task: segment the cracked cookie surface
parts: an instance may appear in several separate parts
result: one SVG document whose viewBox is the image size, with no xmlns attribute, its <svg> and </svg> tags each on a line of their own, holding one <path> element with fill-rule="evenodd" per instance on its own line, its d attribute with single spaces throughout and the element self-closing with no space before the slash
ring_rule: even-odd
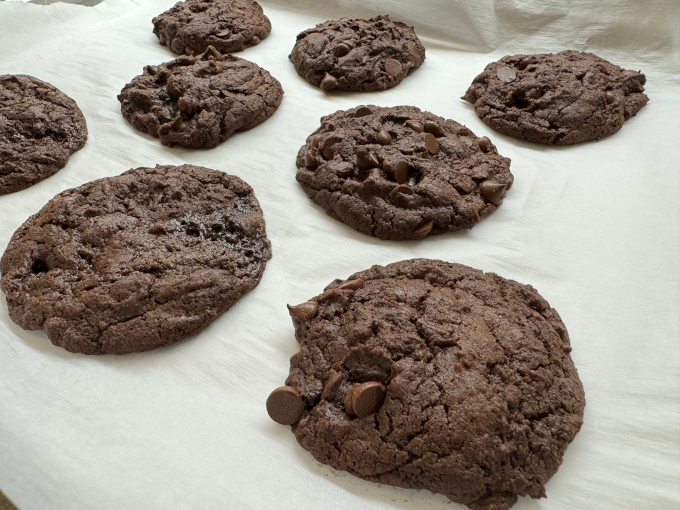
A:
<svg viewBox="0 0 680 510">
<path fill-rule="evenodd" d="M 52 85 L 32 76 L 24 75 L 1 75 L 0 80 L 0 195 L 15 192 L 29 187 L 54 174 L 66 165 L 71 154 L 81 149 L 85 144 L 88 133 L 85 119 L 76 102 Z"/>
<path fill-rule="evenodd" d="M 418 258 L 358 272 L 345 281 L 337 280 L 309 302 L 290 308 L 300 349 L 292 358 L 287 392 L 299 395 L 305 405 L 292 429 L 299 444 L 321 462 L 370 481 L 440 493 L 475 510 L 507 510 L 520 496 L 545 497 L 545 483 L 557 471 L 566 449 L 582 425 L 585 402 L 583 388 L 570 356 L 569 335 L 557 312 L 530 286 L 461 265 Z M 358 419 L 355 396 L 368 385 L 384 387 L 384 400 L 368 399 L 373 411 Z"/>
<path fill-rule="evenodd" d="M 175 53 L 191 55 L 204 52 L 210 45 L 223 54 L 237 52 L 259 43 L 271 33 L 271 23 L 258 3 L 252 0 L 187 0 L 178 3 L 170 9 L 153 19 L 154 32 L 161 44 L 166 45 Z"/>
<path fill-rule="evenodd" d="M 282 101 L 283 93 L 280 83 L 265 70 L 252 62 L 229 55 L 222 55 L 211 47 L 202 54 L 195 57 L 185 56 L 157 66 L 145 66 L 143 74 L 136 77 L 126 85 L 118 96 L 124 118 L 138 130 L 160 139 L 161 143 L 168 146 L 179 145 L 186 148 L 212 148 L 225 140 L 235 132 L 251 129 L 271 117 Z"/>
<path fill-rule="evenodd" d="M 467 128 L 456 122 L 410 106 L 380 107 L 369 105 L 335 113 L 322 118 L 321 126 L 309 137 L 297 156 L 297 179 L 309 197 L 325 209 L 326 213 L 363 233 L 387 240 L 422 239 L 430 235 L 470 228 L 497 209 L 514 181 L 509 169 L 510 160 L 499 155 L 494 145 L 486 137 L 478 138 Z"/>
<path fill-rule="evenodd" d="M 369 20 L 344 18 L 340 20 L 324 22 L 299 34 L 295 45 L 289 57 L 299 75 L 324 90 L 369 91 L 382 90 L 393 87 L 398 84 L 415 69 L 421 66 L 425 59 L 425 49 L 412 28 L 403 23 L 390 21 L 388 16 L 378 16 Z"/>
<path fill-rule="evenodd" d="M 570 50 L 555 54 L 521 55 L 508 56 L 486 66 L 485 70 L 476 77 L 463 98 L 474 105 L 476 113 L 485 124 L 502 134 L 532 142 L 551 145 L 569 145 L 603 138 L 616 132 L 648 102 L 648 97 L 643 93 L 646 80 L 645 75 L 635 71 L 625 70 L 593 54 Z"/>
<path fill-rule="evenodd" d="M 15 232 L 1 260 L 2 283 L 11 319 L 25 330 L 45 330 L 51 342 L 70 351 L 88 354 L 125 353 L 148 350 L 181 340 L 202 330 L 243 295 L 258 284 L 271 253 L 262 212 L 250 186 L 237 177 L 202 167 L 186 165 L 133 169 L 118 176 L 97 180 L 59 194 Z"/>
</svg>

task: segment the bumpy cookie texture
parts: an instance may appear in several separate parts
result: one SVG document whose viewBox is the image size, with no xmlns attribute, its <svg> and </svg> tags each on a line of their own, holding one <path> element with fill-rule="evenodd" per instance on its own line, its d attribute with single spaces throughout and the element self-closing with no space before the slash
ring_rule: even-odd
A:
<svg viewBox="0 0 680 510">
<path fill-rule="evenodd" d="M 305 408 L 293 431 L 298 442 L 319 461 L 370 481 L 436 492 L 476 510 L 506 510 L 522 495 L 545 497 L 544 483 L 557 471 L 567 447 L 581 427 L 585 403 L 584 392 L 569 353 L 571 349 L 567 331 L 556 311 L 531 287 L 461 265 L 426 259 L 414 259 L 372 268 L 331 284 L 324 293 L 306 303 L 306 314 L 290 309 L 301 350 L 291 358 L 291 369 L 286 384 L 300 392 Z M 356 407 L 357 390 L 362 397 L 369 382 L 375 388 L 385 387 L 384 402 L 369 395 L 372 412 L 359 419 Z"/>
<path fill-rule="evenodd" d="M 97 180 L 59 194 L 15 232 L 1 261 L 2 283 L 11 319 L 25 330 L 43 329 L 53 343 L 70 351 L 88 354 L 126 353 L 153 349 L 198 333 L 258 283 L 271 253 L 262 212 L 251 188 L 240 178 L 202 167 L 186 165 L 133 169 L 119 176 Z"/>
<path fill-rule="evenodd" d="M 337 89 L 351 91 L 370 91 L 387 89 L 398 84 L 415 69 L 422 65 L 425 59 L 425 49 L 412 28 L 402 23 L 389 21 L 388 16 L 379 16 L 368 20 L 344 18 L 336 21 L 327 21 L 299 34 L 295 45 L 289 57 L 299 75 L 325 91 Z"/>
<path fill-rule="evenodd" d="M 323 118 L 321 125 L 307 140 L 297 156 L 297 179 L 309 197 L 324 208 L 329 215 L 366 234 L 389 240 L 422 239 L 430 235 L 470 228 L 497 209 L 514 179 L 509 170 L 510 160 L 499 155 L 494 145 L 486 137 L 478 138 L 467 128 L 458 123 L 409 106 L 383 108 L 369 105 L 335 113 Z"/>
<path fill-rule="evenodd" d="M 126 85 L 118 96 L 124 118 L 138 130 L 160 139 L 161 143 L 169 146 L 178 145 L 188 148 L 212 148 L 225 140 L 235 132 L 250 129 L 270 118 L 282 102 L 283 92 L 280 83 L 265 70 L 253 63 L 230 55 L 222 55 L 211 47 L 198 57 L 185 56 L 158 66 L 146 66 L 142 75 L 136 77 Z"/>
<path fill-rule="evenodd" d="M 204 52 L 210 45 L 222 53 L 231 53 L 240 51 L 257 44 L 271 33 L 271 24 L 258 3 L 252 0 L 187 0 L 179 3 L 167 11 L 153 19 L 154 32 L 158 37 L 161 44 L 166 45 L 175 53 L 192 55 Z"/>
<path fill-rule="evenodd" d="M 649 101 L 644 93 L 645 75 L 635 71 L 625 70 L 593 54 L 569 50 L 555 54 L 521 55 L 507 56 L 487 66 L 482 74 L 477 76 L 463 98 L 474 105 L 477 115 L 491 128 L 503 134 L 536 143 L 555 145 L 569 145 L 603 138 L 616 132 Z"/>
<path fill-rule="evenodd" d="M 29 187 L 55 173 L 65 166 L 70 156 L 84 146 L 88 133 L 84 116 L 74 101 L 50 84 L 31 76 L 23 75 L 1 75 L 0 80 L 0 195 L 15 192 Z"/>
</svg>

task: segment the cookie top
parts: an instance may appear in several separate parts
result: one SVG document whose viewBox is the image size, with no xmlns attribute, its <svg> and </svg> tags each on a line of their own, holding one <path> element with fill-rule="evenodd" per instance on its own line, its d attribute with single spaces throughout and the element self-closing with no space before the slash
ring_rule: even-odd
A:
<svg viewBox="0 0 680 510">
<path fill-rule="evenodd" d="M 486 137 L 478 138 L 467 128 L 456 122 L 410 106 L 402 106 L 385 108 L 369 105 L 335 113 L 323 118 L 321 125 L 307 140 L 297 156 L 297 179 L 309 197 L 324 208 L 329 215 L 366 234 L 388 240 L 422 239 L 430 235 L 470 228 L 498 208 L 514 179 L 509 170 L 510 160 L 499 155 L 494 145 Z"/>
<path fill-rule="evenodd" d="M 568 333 L 557 312 L 531 287 L 462 265 L 417 258 L 356 273 L 346 281 L 336 280 L 320 296 L 290 309 L 301 350 L 291 358 L 290 374 L 286 381 L 291 395 L 297 392 L 304 405 L 293 430 L 297 441 L 319 461 L 370 481 L 437 492 L 476 510 L 505 510 L 521 495 L 545 497 L 544 483 L 557 471 L 567 447 L 581 427 L 585 402 L 583 388 L 569 353 L 571 349 Z M 276 418 L 283 398 L 273 394 L 268 403 Z"/>
<path fill-rule="evenodd" d="M 65 166 L 70 155 L 82 148 L 86 141 L 88 133 L 85 119 L 75 101 L 50 84 L 29 75 L 1 75 L 0 80 L 0 195 L 22 190 L 52 175 Z"/>
<path fill-rule="evenodd" d="M 486 66 L 485 71 L 476 77 L 463 98 L 473 104 L 477 115 L 491 128 L 503 134 L 531 142 L 553 145 L 569 145 L 603 138 L 616 132 L 649 101 L 644 93 L 645 75 L 635 71 L 625 70 L 593 54 L 569 50 L 555 54 L 521 55 L 508 56 Z"/>
<path fill-rule="evenodd" d="M 344 18 L 340 20 L 324 22 L 299 34 L 295 45 L 289 57 L 299 75 L 325 91 L 337 89 L 351 91 L 370 91 L 387 89 L 398 84 L 415 69 L 422 65 L 425 59 L 425 49 L 412 28 L 403 23 L 390 21 L 388 16 L 384 15 L 367 20 Z"/>
<path fill-rule="evenodd" d="M 262 212 L 250 186 L 237 177 L 202 167 L 186 165 L 133 169 L 118 176 L 97 180 L 59 194 L 15 232 L 1 260 L 2 289 L 6 295 L 10 318 L 25 330 L 43 329 L 53 343 L 70 351 L 88 354 L 126 353 L 153 349 L 198 333 L 242 296 L 258 284 L 271 253 Z"/>
<path fill-rule="evenodd" d="M 204 52 L 210 45 L 222 53 L 231 53 L 240 51 L 257 44 L 271 33 L 271 21 L 265 16 L 260 5 L 253 0 L 187 0 L 178 3 L 173 7 L 152 20 L 154 27 L 153 31 L 158 37 L 161 44 L 166 45 L 175 53 L 191 55 Z"/>
<path fill-rule="evenodd" d="M 118 96 L 124 118 L 138 130 L 160 139 L 161 143 L 168 146 L 179 145 L 186 148 L 212 148 L 225 140 L 235 132 L 249 129 L 265 121 L 274 113 L 282 101 L 283 91 L 279 82 L 266 71 L 254 63 L 229 55 L 222 55 L 211 47 L 206 52 L 196 57 L 185 56 L 157 66 L 145 66 L 143 74 L 136 77 L 124 87 Z"/>
</svg>

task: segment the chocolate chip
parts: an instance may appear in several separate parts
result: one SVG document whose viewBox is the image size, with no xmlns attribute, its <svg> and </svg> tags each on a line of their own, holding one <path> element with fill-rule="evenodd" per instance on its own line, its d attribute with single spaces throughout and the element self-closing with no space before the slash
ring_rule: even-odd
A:
<svg viewBox="0 0 680 510">
<path fill-rule="evenodd" d="M 160 44 L 165 45 L 167 41 L 165 35 L 161 32 L 159 35 L 159 40 Z"/>
<path fill-rule="evenodd" d="M 329 167 L 335 172 L 338 177 L 345 178 L 350 177 L 354 172 L 354 167 L 351 163 L 343 161 L 338 163 L 334 162 L 329 163 Z"/>
<path fill-rule="evenodd" d="M 621 73 L 624 78 L 628 78 L 636 76 L 637 76 L 641 73 L 631 70 L 625 70 Z"/>
<path fill-rule="evenodd" d="M 414 195 L 415 191 L 410 187 L 405 185 L 401 185 L 396 188 L 396 192 L 400 193 L 404 195 Z"/>
<path fill-rule="evenodd" d="M 232 32 L 228 29 L 224 29 L 214 35 L 218 36 L 216 37 L 222 38 L 226 38 L 230 36 Z"/>
<path fill-rule="evenodd" d="M 158 66 L 154 65 L 148 65 L 150 66 L 146 66 L 146 70 L 151 76 L 155 76 L 158 72 Z"/>
<path fill-rule="evenodd" d="M 327 72 L 320 84 L 320 88 L 325 91 L 330 91 L 338 87 L 338 80 Z"/>
<path fill-rule="evenodd" d="M 502 202 L 506 187 L 505 185 L 491 180 L 483 181 L 479 186 L 480 192 L 483 197 L 488 201 L 494 205 L 499 206 Z"/>
<path fill-rule="evenodd" d="M 381 166 L 380 162 L 374 153 L 370 152 L 366 153 L 357 155 L 357 165 L 360 170 L 367 170 L 373 168 L 377 168 Z"/>
<path fill-rule="evenodd" d="M 307 151 L 306 155 L 305 156 L 305 167 L 310 170 L 314 170 L 318 167 L 318 163 L 312 152 L 313 151 Z"/>
<path fill-rule="evenodd" d="M 381 383 L 373 381 L 369 381 L 354 387 L 347 395 L 345 399 L 345 403 L 346 411 L 350 414 L 360 418 L 366 417 L 379 409 L 382 405 L 384 401 L 386 392 L 385 388 Z"/>
<path fill-rule="evenodd" d="M 301 394 L 298 390 L 290 386 L 283 386 L 273 391 L 269 396 L 266 402 L 267 411 L 270 417 L 276 422 L 283 425 L 293 425 L 301 419 L 305 409 Z"/>
<path fill-rule="evenodd" d="M 219 61 L 223 61 L 224 57 L 216 48 L 212 46 L 208 46 L 205 52 L 203 52 L 199 57 L 198 55 L 197 59 L 202 60 L 206 60 L 213 59 Z M 192 65 L 195 63 L 195 59 L 189 64 L 185 65 Z"/>
<path fill-rule="evenodd" d="M 361 106 L 355 111 L 354 116 L 355 117 L 362 117 L 367 116 L 373 114 L 373 111 L 369 108 L 365 106 Z"/>
<path fill-rule="evenodd" d="M 534 63 L 534 58 L 533 56 L 529 56 L 524 58 L 520 61 L 520 62 L 518 66 L 522 70 L 533 63 Z"/>
<path fill-rule="evenodd" d="M 415 235 L 420 235 L 425 236 L 429 234 L 430 233 L 432 229 L 434 224 L 432 220 L 430 220 L 417 228 L 414 232 Z"/>
<path fill-rule="evenodd" d="M 250 39 L 249 43 L 253 45 L 256 45 L 260 43 L 261 41 L 261 39 L 256 35 L 255 35 Z"/>
<path fill-rule="evenodd" d="M 356 279 L 352 280 L 348 280 L 338 285 L 334 288 L 338 289 L 351 290 L 358 290 L 364 287 L 364 281 L 360 279 Z"/>
<path fill-rule="evenodd" d="M 425 144 L 427 149 L 431 154 L 436 155 L 439 151 L 439 144 L 437 140 L 433 134 L 427 133 L 425 136 Z"/>
<path fill-rule="evenodd" d="M 408 178 L 408 171 L 410 166 L 407 161 L 401 161 L 394 167 L 394 173 L 395 181 L 400 184 L 404 184 Z"/>
<path fill-rule="evenodd" d="M 308 301 L 295 306 L 287 305 L 290 315 L 293 319 L 300 320 L 311 320 L 316 314 L 318 310 L 318 304 L 314 301 Z"/>
<path fill-rule="evenodd" d="M 516 70 L 512 68 L 508 67 L 502 67 L 497 70 L 496 76 L 502 81 L 506 83 L 509 83 L 515 80 L 517 76 Z"/>
<path fill-rule="evenodd" d="M 340 58 L 346 55 L 350 52 L 350 47 L 343 43 L 337 45 L 334 52 L 334 53 L 336 57 Z"/>
<path fill-rule="evenodd" d="M 392 137 L 389 132 L 388 132 L 384 129 L 379 132 L 377 136 L 378 142 L 382 145 L 390 145 L 392 142 Z"/>
<path fill-rule="evenodd" d="M 445 131 L 436 123 L 432 121 L 425 121 L 423 124 L 425 132 L 430 133 L 436 137 L 442 137 L 446 135 Z"/>
<path fill-rule="evenodd" d="M 479 139 L 478 143 L 480 148 L 482 152 L 487 153 L 490 149 L 492 147 L 492 143 L 488 137 L 483 137 Z"/>
<path fill-rule="evenodd" d="M 385 71 L 392 76 L 397 76 L 401 74 L 403 68 L 401 63 L 397 60 L 393 59 L 389 59 L 385 62 L 384 67 Z"/>
<path fill-rule="evenodd" d="M 614 102 L 615 98 L 612 92 L 608 91 L 605 94 L 606 103 L 608 104 L 612 104 Z"/>
<path fill-rule="evenodd" d="M 324 157 L 328 160 L 332 160 L 334 156 L 334 152 L 332 146 L 336 144 L 339 141 L 337 137 L 331 136 L 324 140 L 322 148 L 322 153 Z"/>
<path fill-rule="evenodd" d="M 420 133 L 424 132 L 424 127 L 422 123 L 418 121 L 410 120 L 406 121 L 404 125 L 409 128 L 418 133 Z"/>
<path fill-rule="evenodd" d="M 527 94 L 527 96 L 533 99 L 537 99 L 541 97 L 542 95 L 542 90 L 541 92 L 540 88 L 532 88 Z"/>
</svg>

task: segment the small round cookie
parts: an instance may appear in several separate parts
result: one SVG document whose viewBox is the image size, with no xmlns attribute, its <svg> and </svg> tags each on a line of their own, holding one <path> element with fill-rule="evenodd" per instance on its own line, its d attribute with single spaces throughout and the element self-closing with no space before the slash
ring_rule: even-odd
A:
<svg viewBox="0 0 680 510">
<path fill-rule="evenodd" d="M 262 212 L 250 186 L 237 177 L 202 167 L 186 165 L 133 169 L 118 176 L 97 180 L 59 194 L 15 232 L 1 260 L 1 286 L 6 296 L 10 319 L 26 330 L 44 330 L 51 342 L 69 351 L 90 354 L 120 354 L 149 350 L 175 342 L 201 331 L 242 296 L 257 286 L 271 253 Z"/>
<path fill-rule="evenodd" d="M 363 233 L 387 240 L 422 239 L 430 235 L 470 228 L 497 209 L 514 181 L 509 169 L 510 160 L 499 155 L 494 145 L 486 137 L 478 138 L 470 130 L 458 123 L 411 106 L 381 107 L 369 105 L 335 113 L 323 118 L 321 125 L 307 140 L 297 156 L 297 179 L 309 197 L 324 208 L 329 215 Z"/>
<path fill-rule="evenodd" d="M 625 70 L 593 54 L 569 50 L 555 54 L 521 55 L 508 56 L 486 66 L 485 70 L 475 78 L 463 98 L 473 104 L 477 114 L 488 126 L 502 134 L 531 142 L 552 145 L 569 145 L 603 138 L 616 132 L 649 101 L 644 93 L 645 75 L 635 71 Z"/>
<path fill-rule="evenodd" d="M 289 57 L 299 75 L 325 91 L 337 90 L 356 91 L 371 91 L 388 89 L 398 84 L 415 69 L 421 66 L 425 59 L 425 49 L 412 28 L 403 23 L 390 21 L 388 16 L 384 15 L 367 20 L 342 18 L 341 20 L 324 22 L 299 34 L 295 45 Z"/>
<path fill-rule="evenodd" d="M 81 149 L 85 144 L 88 133 L 85 119 L 75 101 L 50 84 L 29 75 L 1 75 L 0 80 L 0 195 L 22 190 L 54 174 L 66 165 L 71 154 Z"/>
<path fill-rule="evenodd" d="M 582 425 L 585 402 L 584 391 L 571 358 L 569 335 L 559 315 L 532 287 L 461 265 L 426 259 L 416 259 L 375 267 L 329 285 L 324 293 L 301 305 L 289 307 L 301 349 L 292 357 L 287 386 L 274 392 L 266 405 L 275 422 L 296 421 L 292 428 L 298 443 L 318 461 L 373 482 L 440 493 L 475 510 L 507 510 L 520 496 L 545 497 L 545 485 L 561 464 L 564 452 Z M 292 405 L 296 394 L 303 405 Z"/>
<path fill-rule="evenodd" d="M 161 44 L 166 45 L 175 53 L 191 55 L 202 53 L 211 45 L 223 54 L 237 52 L 258 44 L 271 33 L 271 21 L 265 16 L 260 5 L 255 0 L 187 0 L 178 3 L 173 7 L 153 19 L 154 31 Z"/>
<path fill-rule="evenodd" d="M 126 85 L 118 96 L 124 118 L 138 130 L 160 139 L 161 143 L 168 146 L 179 145 L 186 148 L 212 148 L 225 140 L 235 132 L 250 129 L 265 121 L 276 111 L 282 101 L 283 93 L 280 83 L 265 70 L 252 62 L 229 55 L 222 55 L 211 47 L 206 52 L 196 57 L 185 56 L 157 66 L 145 66 L 143 74 L 136 77 Z"/>
</svg>

